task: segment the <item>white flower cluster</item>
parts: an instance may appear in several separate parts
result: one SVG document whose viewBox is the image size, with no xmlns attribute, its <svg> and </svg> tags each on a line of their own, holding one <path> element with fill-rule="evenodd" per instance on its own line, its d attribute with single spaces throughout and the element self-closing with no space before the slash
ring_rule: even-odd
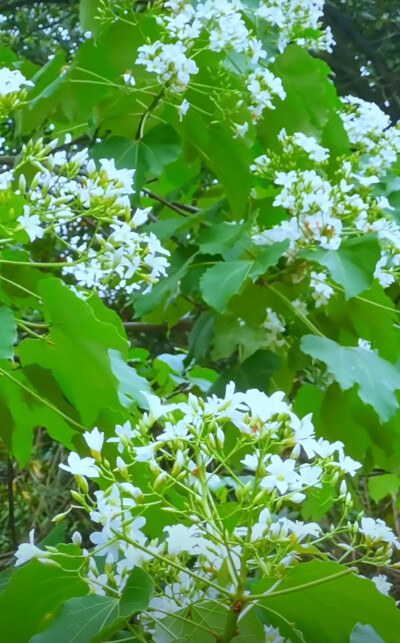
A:
<svg viewBox="0 0 400 643">
<path fill-rule="evenodd" d="M 87 148 L 68 155 L 65 150 L 54 151 L 55 142 L 45 146 L 39 141 L 25 146 L 15 170 L 27 162 L 37 168 L 37 172 L 28 183 L 23 174 L 19 174 L 19 194 L 24 197 L 23 212 L 6 231 L 20 242 L 32 242 L 45 236 L 53 238 L 57 252 L 65 264 L 63 274 L 73 276 L 76 285 L 83 288 L 96 288 L 101 295 L 112 297 L 118 290 L 128 293 L 145 285 L 148 291 L 167 272 L 169 252 L 163 248 L 158 239 L 153 233 L 138 232 L 137 228 L 146 223 L 151 209 L 137 209 L 132 215 L 130 198 L 133 193 L 134 170 L 116 168 L 113 160 L 100 159 L 98 168 L 90 158 Z M 0 177 L 0 182 L 5 198 L 13 193 L 14 172 L 4 172 Z"/>
<path fill-rule="evenodd" d="M 157 74 L 159 81 L 163 84 L 168 84 L 170 91 L 174 93 L 178 93 L 185 90 L 190 80 L 191 75 L 198 73 L 198 68 L 195 62 L 187 57 L 185 48 L 182 42 L 178 42 L 171 44 L 167 44 L 157 41 L 149 45 L 144 45 L 138 48 L 139 54 L 135 64 L 144 65 L 147 71 Z"/>
<path fill-rule="evenodd" d="M 265 23 L 266 28 L 276 33 L 272 39 L 278 51 L 282 51 L 289 42 L 296 42 L 302 46 L 330 50 L 333 43 L 329 28 L 324 31 L 320 30 L 323 1 L 319 0 L 309 0 L 305 3 L 298 0 L 261 0 L 259 6 L 251 7 L 239 0 L 210 0 L 191 2 L 187 0 L 167 0 L 163 5 L 163 12 L 157 16 L 157 21 L 165 30 L 161 38 L 139 47 L 136 64 L 145 66 L 147 71 L 155 74 L 159 83 L 172 93 L 184 92 L 190 84 L 196 89 L 195 75 L 200 71 L 195 59 L 205 48 L 217 54 L 234 52 L 242 61 L 241 65 L 245 88 L 239 94 L 238 107 L 245 102 L 249 109 L 252 120 L 256 122 L 266 108 L 273 109 L 276 97 L 283 100 L 286 95 L 281 81 L 265 66 L 275 59 L 265 50 L 262 40 L 257 36 L 260 23 Z M 244 123 L 237 132 L 242 136 L 247 132 L 248 123 Z M 124 81 L 134 85 L 132 77 L 125 74 Z M 185 111 L 178 111 L 181 119 L 189 107 L 189 102 Z M 232 62 L 227 58 L 225 66 L 232 67 Z"/>
<path fill-rule="evenodd" d="M 310 415 L 299 419 L 279 391 L 269 396 L 255 389 L 240 393 L 230 383 L 223 398 L 212 396 L 204 400 L 190 394 L 185 402 L 162 404 L 159 398 L 146 393 L 149 409 L 133 426 L 130 422 L 116 427 L 115 436 L 107 440 L 117 447 L 113 457 L 107 445 L 107 458 L 103 456 L 105 437 L 97 428 L 83 435 L 92 455 L 81 458 L 75 452 L 69 455 L 68 464 L 59 466 L 76 477 L 79 491 L 72 491 L 73 498 L 89 515 L 96 527 L 90 537 L 94 551 L 81 550 L 86 566 L 85 580 L 96 594 L 121 592 L 133 567 L 141 566 L 151 573 L 156 589 L 149 608 L 161 619 L 185 606 L 212 598 L 219 601 L 234 597 L 247 580 L 262 575 L 283 578 L 287 569 L 301 562 L 303 556 L 311 557 L 317 548 L 332 559 L 332 551 L 327 545 L 332 539 L 344 552 L 341 563 L 352 553 L 359 562 L 378 566 L 389 565 L 393 551 L 400 548 L 400 544 L 391 529 L 382 522 L 362 515 L 353 524 L 349 519 L 352 500 L 346 484 L 346 476 L 354 476 L 361 465 L 344 454 L 342 443 L 316 439 Z M 337 490 L 336 499 L 342 517 L 338 526 L 325 531 L 316 523 L 299 520 L 299 507 L 309 493 L 328 485 Z M 19 546 L 16 556 L 18 565 L 33 557 L 47 563 L 52 551 L 42 551 L 32 543 Z M 102 480 L 101 489 L 90 494 L 87 479 Z M 231 503 L 236 517 L 230 529 L 225 523 Z M 105 558 L 104 572 L 99 570 L 98 557 Z M 72 539 L 79 544 L 80 536 L 76 533 Z M 221 566 L 226 566 L 226 573 L 221 575 Z"/>
<path fill-rule="evenodd" d="M 265 343 L 267 348 L 274 350 L 276 348 L 282 347 L 285 343 L 285 339 L 282 334 L 285 333 L 286 328 L 282 321 L 279 317 L 271 308 L 267 308 L 266 313 L 266 318 L 263 324 L 263 326 L 267 332 L 266 339 Z"/>
<path fill-rule="evenodd" d="M 27 80 L 19 70 L 11 70 L 5 66 L 0 69 L 0 96 L 3 97 L 13 93 L 18 93 L 24 87 L 33 86 L 32 82 Z"/>
<path fill-rule="evenodd" d="M 26 95 L 26 88 L 33 86 L 32 81 L 27 80 L 23 74 L 17 69 L 12 70 L 6 67 L 2 67 L 0 70 L 0 117 L 5 118 L 15 109 L 19 106 Z"/>
<path fill-rule="evenodd" d="M 278 47 L 281 52 L 291 42 L 295 42 L 299 45 L 312 49 L 331 52 L 335 43 L 330 28 L 326 26 L 325 30 L 321 30 L 321 19 L 323 14 L 324 0 L 261 0 L 257 10 L 256 15 L 271 25 L 278 28 Z"/>
<path fill-rule="evenodd" d="M 255 245 L 267 245 L 285 240 L 289 241 L 288 258 L 293 261 L 299 250 L 311 245 L 334 251 L 339 249 L 344 239 L 365 233 L 376 232 L 383 252 L 376 266 L 375 276 L 384 288 L 394 282 L 400 265 L 400 227 L 391 217 L 392 207 L 386 197 L 373 195 L 374 185 L 380 181 L 379 176 L 385 173 L 392 165 L 400 148 L 400 128 L 389 127 L 390 121 L 377 106 L 356 100 L 350 110 L 342 113 L 344 124 L 354 149 L 350 156 L 340 160 L 335 175 L 328 171 L 329 151 L 318 143 L 314 138 L 297 132 L 289 136 L 283 128 L 278 136 L 282 149 L 280 154 L 263 154 L 254 160 L 250 168 L 255 177 L 271 181 L 281 189 L 273 201 L 273 206 L 285 209 L 289 217 L 268 229 L 254 228 L 252 237 Z M 325 304 L 333 292 L 330 286 L 316 285 L 316 281 L 312 280 L 313 296 L 319 305 Z"/>
<path fill-rule="evenodd" d="M 391 126 L 390 118 L 374 103 L 368 102 L 353 96 L 346 96 L 342 101 L 344 108 L 340 114 L 343 123 L 351 144 L 361 155 L 360 164 L 361 174 L 367 174 L 369 182 L 379 182 L 378 176 L 383 174 L 395 162 L 400 151 L 400 126 Z"/>
</svg>

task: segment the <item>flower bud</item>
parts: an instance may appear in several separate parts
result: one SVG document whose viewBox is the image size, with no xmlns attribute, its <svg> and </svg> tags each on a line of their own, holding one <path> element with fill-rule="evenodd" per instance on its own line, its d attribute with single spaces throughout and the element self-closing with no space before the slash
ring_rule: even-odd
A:
<svg viewBox="0 0 400 643">
<path fill-rule="evenodd" d="M 85 505 L 86 504 L 84 496 L 80 493 L 74 490 L 71 490 L 71 495 L 75 501 L 76 500 L 79 503 L 83 505 Z"/>
<path fill-rule="evenodd" d="M 123 459 L 119 456 L 116 459 L 116 465 L 118 470 L 121 474 L 121 475 L 127 479 L 128 479 L 129 476 L 127 466 Z"/>
<path fill-rule="evenodd" d="M 68 509 L 67 511 L 60 513 L 53 517 L 51 521 L 54 523 L 57 523 L 62 521 L 69 513 L 71 509 Z"/>
<path fill-rule="evenodd" d="M 87 494 L 89 489 L 88 484 L 86 478 L 84 478 L 84 476 L 79 475 L 75 475 L 75 477 L 78 487 L 83 493 Z"/>
<path fill-rule="evenodd" d="M 43 564 L 50 567 L 62 568 L 62 567 L 59 563 L 52 559 L 44 557 L 42 557 L 36 559 Z"/>
<path fill-rule="evenodd" d="M 167 479 L 167 475 L 165 471 L 162 471 L 158 476 L 155 481 L 154 484 L 154 489 L 156 490 L 163 485 L 166 479 Z"/>
<path fill-rule="evenodd" d="M 216 433 L 216 438 L 218 446 L 221 448 L 223 447 L 225 436 L 223 431 L 221 427 L 217 426 Z"/>
<path fill-rule="evenodd" d="M 185 459 L 183 453 L 179 448 L 176 453 L 176 457 L 174 465 L 171 474 L 174 477 L 178 475 L 182 469 Z"/>
</svg>

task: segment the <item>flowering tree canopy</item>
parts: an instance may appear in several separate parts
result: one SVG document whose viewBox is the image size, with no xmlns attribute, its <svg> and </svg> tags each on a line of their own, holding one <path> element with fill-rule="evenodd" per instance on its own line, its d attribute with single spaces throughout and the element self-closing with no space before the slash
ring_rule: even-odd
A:
<svg viewBox="0 0 400 643">
<path fill-rule="evenodd" d="M 338 94 L 327 62 L 336 44 L 321 0 L 170 0 L 149 3 L 106 0 L 80 0 L 80 21 L 71 51 L 55 46 L 44 65 L 0 47 L 1 176 L 0 180 L 0 436 L 9 457 L 9 517 L 13 526 L 13 463 L 22 469 L 35 459 L 36 435 L 45 430 L 57 452 L 53 464 L 70 493 L 44 521 L 32 516 L 28 537 L 19 540 L 12 528 L 13 566 L 6 570 L 0 604 L 8 640 L 18 643 L 194 642 L 219 643 L 399 643 L 400 613 L 397 607 L 400 539 L 399 322 L 400 266 L 400 127 L 375 103 L 352 93 Z"/>
</svg>

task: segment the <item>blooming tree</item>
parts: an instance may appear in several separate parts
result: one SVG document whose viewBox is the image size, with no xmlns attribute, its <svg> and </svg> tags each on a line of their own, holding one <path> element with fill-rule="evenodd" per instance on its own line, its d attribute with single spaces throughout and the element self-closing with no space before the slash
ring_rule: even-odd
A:
<svg viewBox="0 0 400 643">
<path fill-rule="evenodd" d="M 39 426 L 68 451 L 58 465 L 72 490 L 66 507 L 44 525 L 33 524 L 28 538 L 15 550 L 15 569 L 0 598 L 8 638 L 22 643 L 134 641 L 318 643 L 398 642 L 400 615 L 395 603 L 400 544 L 397 499 L 400 445 L 398 400 L 400 341 L 398 319 L 400 240 L 398 159 L 400 130 L 378 106 L 351 95 L 338 98 L 327 65 L 317 57 L 335 45 L 321 0 L 170 0 L 151 4 L 81 0 L 82 41 L 65 65 L 64 52 L 56 51 L 42 68 L 11 55 L 0 71 L 1 161 L 0 188 L 0 384 L 1 436 L 9 453 L 23 468 L 32 454 L 32 432 Z M 169 333 L 172 352 L 157 354 L 146 336 L 146 332 Z M 26 611 L 26 619 L 15 619 L 15 609 Z M 37 587 L 38 601 L 33 608 L 30 596 Z M 57 526 L 44 538 L 51 520 Z"/>
</svg>

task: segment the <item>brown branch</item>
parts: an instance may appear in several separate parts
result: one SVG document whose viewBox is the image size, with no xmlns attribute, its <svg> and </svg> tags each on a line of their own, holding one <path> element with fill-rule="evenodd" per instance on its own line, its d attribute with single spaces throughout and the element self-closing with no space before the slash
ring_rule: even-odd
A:
<svg viewBox="0 0 400 643">
<path fill-rule="evenodd" d="M 155 333 L 153 334 L 162 333 L 169 330 L 169 326 L 165 323 L 161 324 L 155 324 L 143 322 L 123 322 L 124 328 L 127 330 L 132 330 L 138 332 Z M 174 330 L 189 330 L 193 327 L 194 319 L 190 317 L 180 319 L 172 328 Z"/>
<path fill-rule="evenodd" d="M 6 165 L 12 167 L 13 167 L 17 158 L 17 156 L 13 156 L 3 155 L 5 156 L 0 156 L 0 165 Z"/>
</svg>

